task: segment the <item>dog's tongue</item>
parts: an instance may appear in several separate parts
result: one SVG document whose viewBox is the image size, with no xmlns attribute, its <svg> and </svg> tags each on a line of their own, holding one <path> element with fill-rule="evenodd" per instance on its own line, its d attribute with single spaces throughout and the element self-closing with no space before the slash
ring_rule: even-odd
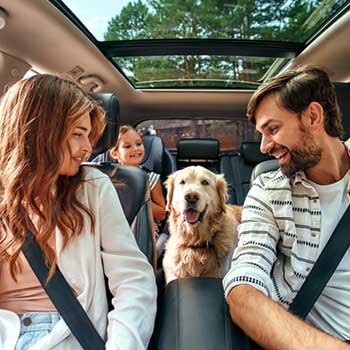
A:
<svg viewBox="0 0 350 350">
<path fill-rule="evenodd" d="M 186 209 L 184 212 L 185 220 L 190 224 L 195 224 L 199 219 L 200 213 L 197 211 L 193 209 Z"/>
</svg>

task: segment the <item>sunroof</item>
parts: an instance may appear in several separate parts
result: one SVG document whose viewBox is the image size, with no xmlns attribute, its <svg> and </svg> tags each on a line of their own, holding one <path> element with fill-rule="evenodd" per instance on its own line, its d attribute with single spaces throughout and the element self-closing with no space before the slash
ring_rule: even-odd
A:
<svg viewBox="0 0 350 350">
<path fill-rule="evenodd" d="M 222 56 L 190 55 L 183 56 L 175 55 L 171 56 L 121 57 L 114 57 L 113 59 L 124 72 L 136 88 L 215 88 L 256 89 L 264 75 L 276 58 L 266 57 Z M 284 58 L 282 62 L 287 63 L 289 58 Z"/>
<path fill-rule="evenodd" d="M 255 89 L 263 79 L 274 74 L 284 67 L 305 48 L 306 43 L 320 30 L 345 9 L 349 8 L 350 0 L 225 0 L 90 0 L 87 5 L 86 0 L 50 0 L 91 38 L 99 48 L 124 74 L 136 88 L 164 88 Z"/>
<path fill-rule="evenodd" d="M 185 1 L 175 0 L 118 0 L 89 0 L 88 4 L 83 0 L 65 0 L 63 1 L 94 36 L 97 40 L 102 41 L 145 39 L 173 39 L 178 38 L 221 39 L 274 40 L 292 42 L 303 42 L 313 34 L 326 20 L 347 2 L 346 0 L 278 0 L 257 1 L 247 0 L 189 0 Z"/>
</svg>

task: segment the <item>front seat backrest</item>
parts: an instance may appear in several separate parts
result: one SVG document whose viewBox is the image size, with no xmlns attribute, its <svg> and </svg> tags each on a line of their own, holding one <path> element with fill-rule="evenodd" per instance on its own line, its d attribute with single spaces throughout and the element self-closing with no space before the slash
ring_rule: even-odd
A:
<svg viewBox="0 0 350 350">
<path fill-rule="evenodd" d="M 150 203 L 147 174 L 142 170 L 134 167 L 120 166 L 105 162 L 99 163 L 86 163 L 108 174 L 111 178 L 114 184 L 118 182 L 125 185 L 119 186 L 115 186 L 125 215 L 132 229 L 139 247 L 141 251 L 145 254 L 150 263 L 154 266 L 155 255 L 155 251 L 153 239 L 153 223 L 150 208 Z M 119 119 L 119 104 L 117 98 L 112 94 L 91 94 L 97 100 L 98 100 L 106 112 L 106 127 L 103 134 L 94 148 L 93 153 L 96 154 L 105 152 L 114 145 L 118 135 Z"/>
<path fill-rule="evenodd" d="M 162 182 L 166 180 L 168 175 L 172 174 L 176 169 L 176 164 L 174 159 L 170 152 L 166 148 L 163 141 L 159 136 L 151 135 L 146 134 L 142 136 L 142 141 L 144 145 L 145 153 L 144 159 L 141 163 L 141 166 L 148 171 L 151 171 L 159 174 Z"/>
<path fill-rule="evenodd" d="M 93 164 L 94 167 L 109 175 L 116 188 L 125 216 L 134 234 L 140 250 L 144 253 L 150 263 L 155 267 L 155 243 L 153 240 L 153 223 L 151 214 L 150 197 L 147 174 L 141 169 L 136 167 L 120 165 L 114 163 L 102 162 L 98 164 Z"/>
<path fill-rule="evenodd" d="M 335 87 L 336 91 L 337 98 L 338 104 L 343 116 L 343 121 L 344 133 L 343 140 L 347 140 L 350 136 L 350 83 L 333 83 Z"/>
<path fill-rule="evenodd" d="M 108 93 L 95 93 L 90 95 L 99 102 L 106 112 L 105 116 L 106 120 L 106 126 L 102 135 L 96 144 L 93 149 L 93 155 L 95 155 L 106 152 L 116 141 L 118 136 L 119 124 L 119 103 L 115 95 Z"/>
</svg>

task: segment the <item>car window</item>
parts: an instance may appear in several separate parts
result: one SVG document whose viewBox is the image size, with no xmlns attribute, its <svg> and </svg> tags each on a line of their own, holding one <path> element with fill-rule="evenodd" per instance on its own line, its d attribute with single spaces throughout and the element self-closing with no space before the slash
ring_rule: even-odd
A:
<svg viewBox="0 0 350 350">
<path fill-rule="evenodd" d="M 259 141 L 260 137 L 256 132 L 254 127 L 244 118 L 232 120 L 179 119 L 167 120 L 147 120 L 137 125 L 137 129 L 142 132 L 160 136 L 164 141 L 166 147 L 171 151 L 175 151 L 177 140 L 181 138 L 217 138 L 220 142 L 220 152 L 229 152 L 239 150 L 240 144 L 244 141 Z"/>
</svg>

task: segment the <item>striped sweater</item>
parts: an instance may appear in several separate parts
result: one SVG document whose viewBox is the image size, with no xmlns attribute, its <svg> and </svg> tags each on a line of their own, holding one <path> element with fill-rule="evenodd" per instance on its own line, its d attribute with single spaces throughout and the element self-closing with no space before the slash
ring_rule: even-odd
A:
<svg viewBox="0 0 350 350">
<path fill-rule="evenodd" d="M 240 284 L 250 284 L 285 307 L 289 307 L 320 254 L 321 214 L 320 200 L 318 194 L 302 172 L 298 172 L 291 179 L 278 170 L 260 175 L 255 181 L 245 200 L 241 224 L 238 229 L 239 242 L 232 258 L 232 265 L 223 282 L 226 297 L 232 288 Z M 346 258 L 347 264 L 333 282 L 336 288 L 332 288 L 332 278 L 325 289 L 326 298 L 319 298 L 318 303 L 324 303 L 324 315 L 316 315 L 315 306 L 307 319 L 316 326 L 331 334 L 345 340 L 350 338 L 350 251 Z M 348 197 L 350 192 L 350 178 L 347 183 Z M 327 296 L 327 287 L 330 289 Z"/>
</svg>

